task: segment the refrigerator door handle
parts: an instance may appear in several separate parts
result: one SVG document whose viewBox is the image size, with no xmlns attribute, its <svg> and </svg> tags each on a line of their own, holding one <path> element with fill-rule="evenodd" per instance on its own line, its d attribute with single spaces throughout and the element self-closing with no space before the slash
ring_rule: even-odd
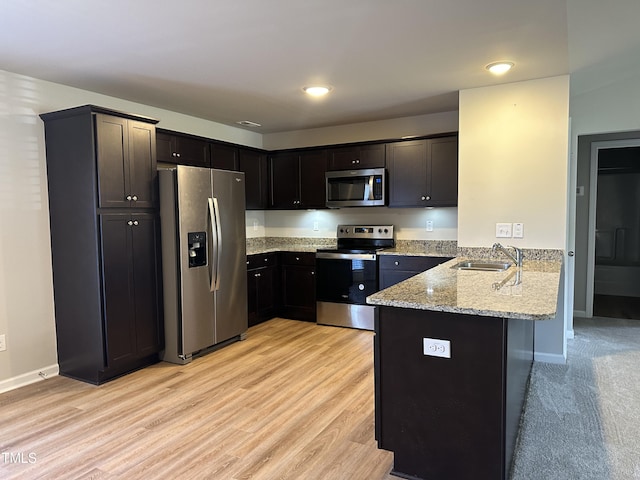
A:
<svg viewBox="0 0 640 480">
<path fill-rule="evenodd" d="M 209 288 L 211 292 L 214 292 L 216 288 L 216 281 L 218 274 L 217 270 L 218 266 L 218 259 L 213 257 L 213 252 L 218 250 L 218 240 L 216 237 L 218 229 L 217 228 L 217 220 L 215 214 L 214 198 L 208 197 L 208 210 L 210 221 L 210 230 L 209 234 L 211 239 L 210 243 L 212 250 L 209 254 L 210 263 L 209 276 Z"/>
<path fill-rule="evenodd" d="M 220 211 L 217 197 L 213 197 L 213 203 L 215 216 L 216 220 L 215 224 L 216 232 L 216 250 L 215 280 L 214 284 L 215 290 L 220 290 L 220 276 L 219 272 L 221 263 L 223 246 L 222 237 L 221 221 L 220 216 Z"/>
</svg>

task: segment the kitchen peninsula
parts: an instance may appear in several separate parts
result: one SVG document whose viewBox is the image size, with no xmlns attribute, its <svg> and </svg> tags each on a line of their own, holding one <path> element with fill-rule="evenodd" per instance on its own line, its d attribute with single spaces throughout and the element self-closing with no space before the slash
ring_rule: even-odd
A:
<svg viewBox="0 0 640 480">
<path fill-rule="evenodd" d="M 561 251 L 555 255 L 543 260 L 526 260 L 521 268 L 514 266 L 499 272 L 460 270 L 452 267 L 466 259 L 458 257 L 368 297 L 367 303 L 378 306 L 375 330 L 374 352 L 375 364 L 376 439 L 380 448 L 394 452 L 393 474 L 411 479 L 503 479 L 508 478 L 532 363 L 535 322 L 555 318 L 561 273 Z"/>
</svg>

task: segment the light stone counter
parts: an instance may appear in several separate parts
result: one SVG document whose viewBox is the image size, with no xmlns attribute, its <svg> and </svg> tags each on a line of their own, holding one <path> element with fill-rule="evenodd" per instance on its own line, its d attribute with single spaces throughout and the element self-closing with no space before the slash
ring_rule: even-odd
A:
<svg viewBox="0 0 640 480">
<path fill-rule="evenodd" d="M 452 269 L 451 266 L 468 258 L 457 257 L 409 279 L 367 297 L 367 304 L 424 310 L 428 310 L 485 316 L 523 319 L 528 320 L 546 320 L 555 318 L 561 273 L 561 260 L 525 260 L 521 271 L 514 266 L 502 272 L 474 271 Z"/>
<path fill-rule="evenodd" d="M 268 253 L 281 251 L 298 252 L 315 252 L 319 248 L 336 248 L 336 239 L 324 238 L 281 237 L 260 237 L 247 239 L 246 250 L 247 255 Z"/>
<path fill-rule="evenodd" d="M 394 248 L 380 251 L 378 255 L 394 255 L 417 256 L 450 257 L 455 257 L 457 254 L 457 241 L 411 240 L 397 240 Z"/>
</svg>

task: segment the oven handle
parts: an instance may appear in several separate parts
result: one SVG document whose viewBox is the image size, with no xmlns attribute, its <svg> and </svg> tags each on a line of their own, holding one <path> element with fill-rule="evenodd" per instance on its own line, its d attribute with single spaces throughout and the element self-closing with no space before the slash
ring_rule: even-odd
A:
<svg viewBox="0 0 640 480">
<path fill-rule="evenodd" d="M 316 259 L 335 259 L 356 260 L 375 261 L 377 257 L 376 254 L 356 254 L 342 253 L 320 252 L 316 252 Z"/>
</svg>

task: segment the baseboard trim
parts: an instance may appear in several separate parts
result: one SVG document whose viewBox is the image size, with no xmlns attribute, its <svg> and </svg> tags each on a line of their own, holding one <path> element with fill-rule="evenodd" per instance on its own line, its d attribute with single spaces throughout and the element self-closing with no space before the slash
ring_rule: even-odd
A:
<svg viewBox="0 0 640 480">
<path fill-rule="evenodd" d="M 38 370 L 36 370 L 4 380 L 0 381 L 0 393 L 2 393 L 22 387 L 45 379 L 59 374 L 59 364 L 54 364 Z"/>
<path fill-rule="evenodd" d="M 587 318 L 586 310 L 584 311 L 578 310 L 574 310 L 573 313 L 574 318 L 576 317 L 583 318 Z"/>
<path fill-rule="evenodd" d="M 575 337 L 575 333 L 574 329 L 569 329 L 571 330 L 567 330 L 566 334 L 566 338 L 569 339 L 574 339 Z"/>
<path fill-rule="evenodd" d="M 545 363 L 560 364 L 566 364 L 566 357 L 561 354 L 553 354 L 537 352 L 534 352 L 534 361 L 539 362 Z"/>
</svg>

